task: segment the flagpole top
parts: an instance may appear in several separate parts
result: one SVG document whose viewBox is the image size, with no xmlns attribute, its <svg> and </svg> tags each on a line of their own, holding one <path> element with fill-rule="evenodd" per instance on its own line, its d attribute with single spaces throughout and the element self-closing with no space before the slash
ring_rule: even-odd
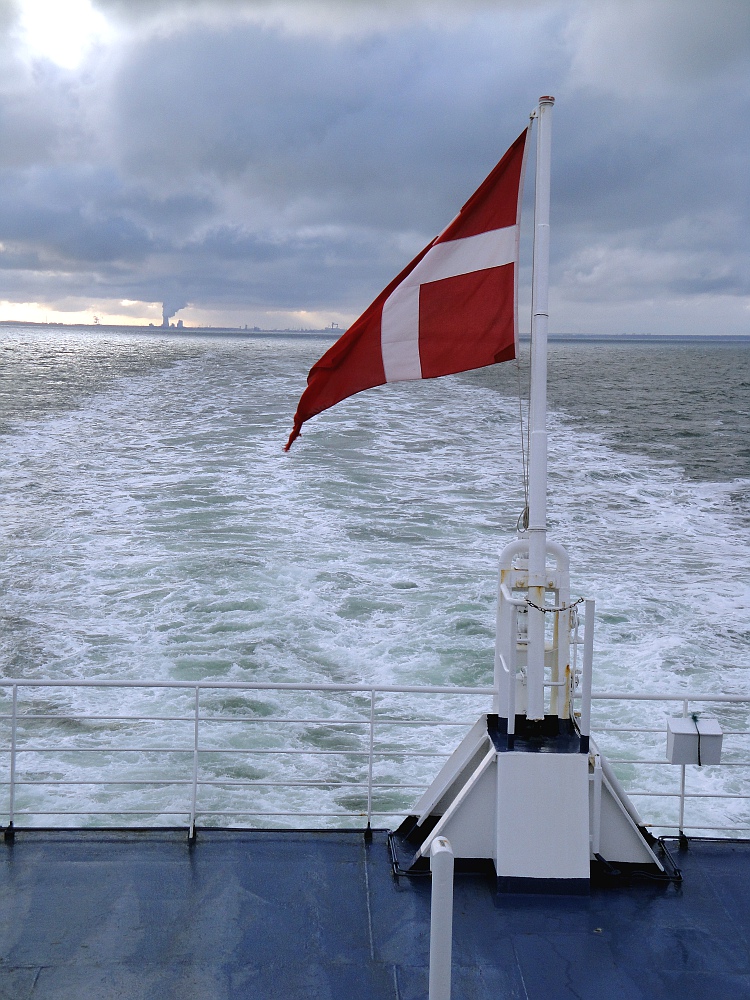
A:
<svg viewBox="0 0 750 1000">
<path fill-rule="evenodd" d="M 554 105 L 555 101 L 555 98 L 551 96 L 541 96 L 539 99 L 539 105 L 546 104 L 550 105 Z"/>
</svg>

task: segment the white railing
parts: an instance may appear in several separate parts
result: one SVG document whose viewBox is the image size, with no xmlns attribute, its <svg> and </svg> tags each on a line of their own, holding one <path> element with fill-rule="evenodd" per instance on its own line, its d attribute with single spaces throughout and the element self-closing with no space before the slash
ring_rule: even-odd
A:
<svg viewBox="0 0 750 1000">
<path fill-rule="evenodd" d="M 0 701 L 0 754 L 7 757 L 6 801 L 0 805 L 10 831 L 20 826 L 67 825 L 73 816 L 89 825 L 124 825 L 187 826 L 193 835 L 197 825 L 300 825 L 315 820 L 371 826 L 373 819 L 398 821 L 480 712 L 490 710 L 493 689 L 434 686 L 277 683 L 0 680 L 6 710 Z M 439 709 L 425 705 L 430 717 L 416 717 L 421 702 L 439 699 Z M 144 700 L 150 703 L 150 711 L 137 710 Z M 310 706 L 323 709 L 311 716 Z M 153 805 L 157 790 L 162 801 Z M 274 700 L 257 701 L 260 694 Z"/>
<path fill-rule="evenodd" d="M 494 688 L 431 686 L 279 683 L 4 680 L 0 686 L 0 821 L 8 830 L 29 826 L 186 826 L 193 834 L 197 826 L 323 826 L 396 826 L 478 715 L 490 709 Z M 591 731 L 651 828 L 660 832 L 680 831 L 742 835 L 750 831 L 750 698 L 737 695 L 594 692 Z M 724 733 L 723 764 L 704 768 L 669 765 L 665 758 L 667 716 L 708 709 L 720 719 Z"/>
<path fill-rule="evenodd" d="M 602 691 L 593 694 L 592 698 L 597 704 L 591 724 L 598 746 L 612 764 L 630 797 L 634 799 L 648 827 L 659 833 L 726 834 L 746 837 L 750 830 L 750 695 L 691 693 L 631 693 Z M 693 712 L 705 713 L 718 719 L 724 732 L 721 764 L 707 766 L 670 764 L 666 760 L 666 719 L 673 716 L 689 717 Z M 617 705 L 620 716 L 624 704 L 631 706 L 631 720 L 621 718 L 616 725 L 602 721 L 608 703 Z M 661 724 L 643 725 L 644 703 L 649 705 L 652 720 Z M 726 818 L 721 824 L 715 821 L 720 807 Z M 651 769 L 648 782 L 643 774 Z"/>
</svg>

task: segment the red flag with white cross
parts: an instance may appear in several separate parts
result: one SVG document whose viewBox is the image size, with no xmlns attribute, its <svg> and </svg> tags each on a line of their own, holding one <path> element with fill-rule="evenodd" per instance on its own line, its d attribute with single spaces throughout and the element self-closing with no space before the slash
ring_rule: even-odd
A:
<svg viewBox="0 0 750 1000">
<path fill-rule="evenodd" d="M 306 420 L 357 392 L 389 382 L 432 378 L 515 359 L 517 324 L 516 295 L 521 195 L 527 133 L 525 129 L 447 228 L 416 256 L 311 369 L 285 450 L 289 450 Z"/>
</svg>

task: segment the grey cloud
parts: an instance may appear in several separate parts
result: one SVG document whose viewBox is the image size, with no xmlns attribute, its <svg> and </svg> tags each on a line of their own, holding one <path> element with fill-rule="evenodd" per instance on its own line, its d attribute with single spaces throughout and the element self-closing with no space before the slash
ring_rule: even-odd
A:
<svg viewBox="0 0 750 1000">
<path fill-rule="evenodd" d="M 18 0 L 0 0 L 0 28 L 8 28 L 14 24 L 18 16 L 20 7 Z"/>
<path fill-rule="evenodd" d="M 750 296 L 750 279 L 746 271 L 723 253 L 695 248 L 680 249 L 672 246 L 654 246 L 648 238 L 652 233 L 634 234 L 628 242 L 603 241 L 585 248 L 568 259 L 560 282 L 569 298 L 584 302 L 600 301 L 604 298 L 611 302 L 631 301 L 637 288 L 640 295 L 685 297 L 712 294 L 739 296 Z"/>
<path fill-rule="evenodd" d="M 150 178 L 208 172 L 234 184 L 300 222 L 341 222 L 389 228 L 408 219 L 408 227 L 431 228 L 448 220 L 455 206 L 456 189 L 465 197 L 502 152 L 501 144 L 519 132 L 538 88 L 507 78 L 508 66 L 517 57 L 505 40 L 478 30 L 448 36 L 424 26 L 396 36 L 378 36 L 347 46 L 319 39 L 290 38 L 269 29 L 249 26 L 232 30 L 187 30 L 138 48 L 115 82 L 116 133 L 114 141 L 127 168 Z M 473 48 L 472 72 L 466 77 L 466 61 Z"/>
<path fill-rule="evenodd" d="M 43 67 L 0 93 L 0 122 L 10 123 L 19 139 L 12 154 L 0 148 L 0 234 L 4 297 L 74 294 L 164 302 L 169 313 L 188 302 L 209 308 L 250 304 L 260 308 L 361 310 L 419 247 L 445 224 L 523 126 L 538 94 L 556 92 L 553 187 L 553 278 L 570 301 L 593 303 L 674 295 L 748 294 L 742 255 L 748 253 L 747 149 L 736 136 L 750 114 L 746 90 L 727 85 L 727 67 L 707 59 L 685 76 L 661 72 L 660 86 L 675 85 L 668 101 L 658 101 L 615 80 L 629 48 L 643 61 L 645 49 L 626 37 L 611 43 L 613 74 L 595 73 L 589 52 L 607 17 L 619 16 L 624 4 L 601 3 L 585 22 L 587 4 L 476 5 L 448 30 L 439 20 L 412 22 L 343 39 L 231 19 L 231 10 L 254 5 L 222 4 L 227 19 L 199 20 L 198 5 L 162 3 L 138 5 L 138 11 L 165 14 L 157 30 L 132 30 L 76 75 Z M 687 31 L 658 38 L 663 65 L 681 67 L 694 37 Z M 724 26 L 736 5 L 718 3 L 717 22 Z M 745 51 L 738 41 L 730 57 L 736 73 Z M 632 6 L 646 25 L 646 4 L 633 0 Z M 576 42 L 571 36 L 574 25 L 589 25 Z M 196 15 L 167 18 L 176 8 Z M 117 1 L 98 4 L 113 11 Z"/>
<path fill-rule="evenodd" d="M 80 132 L 83 123 L 78 108 L 79 98 L 67 75 L 47 62 L 31 67 L 12 51 L 4 58 L 0 47 L 0 125 L 2 140 L 0 144 L 0 166 L 21 167 L 53 162 L 66 149 Z"/>
<path fill-rule="evenodd" d="M 130 270 L 109 276 L 117 296 L 133 298 L 132 287 L 136 282 L 142 296 L 151 300 L 168 300 L 172 313 L 187 302 L 211 308 L 238 305 L 264 310 L 268 308 L 299 310 L 301 301 L 306 309 L 330 308 L 333 301 L 340 308 L 355 308 L 375 294 L 392 276 L 390 263 L 382 241 L 366 233 L 342 233 L 338 239 L 328 234 L 260 234 L 243 231 L 237 227 L 222 226 L 160 255 L 157 266 L 146 275 L 135 276 Z M 269 301 L 269 288 L 273 290 L 273 298 Z"/>
<path fill-rule="evenodd" d="M 237 260 L 248 264 L 283 260 L 287 255 L 287 249 L 282 241 L 260 234 L 247 231 L 236 225 L 224 225 L 208 231 L 199 239 L 195 240 L 185 248 L 186 252 L 203 255 L 225 261 L 230 260 Z M 324 249 L 319 242 L 315 248 L 318 253 Z"/>
<path fill-rule="evenodd" d="M 19 172 L 5 171 L 0 178 L 0 239 L 16 249 L 33 249 L 49 265 L 61 265 L 67 269 L 74 269 L 82 263 L 144 260 L 152 241 L 145 228 L 111 206 L 110 197 L 115 182 L 109 172 L 87 168 L 69 168 L 59 167 Z"/>
<path fill-rule="evenodd" d="M 665 114 L 663 106 L 645 101 L 592 100 L 574 94 L 558 109 L 557 128 L 565 131 L 558 144 L 559 198 L 555 208 L 566 222 L 588 217 L 593 225 L 612 224 L 664 223 L 686 211 L 727 208 L 746 217 L 749 207 L 746 186 L 741 183 L 741 161 L 747 159 L 737 130 L 740 123 L 748 120 L 750 108 L 746 95 L 719 94 L 710 90 Z"/>
<path fill-rule="evenodd" d="M 173 239 L 189 235 L 197 224 L 211 217 L 216 209 L 216 204 L 210 196 L 183 190 L 172 194 L 162 194 L 150 191 L 142 185 L 132 183 L 111 199 L 110 203 L 112 207 L 127 214 L 142 223 L 152 232 L 168 234 Z"/>
<path fill-rule="evenodd" d="M 163 13 L 208 14 L 215 16 L 223 11 L 228 15 L 241 11 L 248 13 L 299 13 L 304 11 L 359 16 L 363 9 L 374 13 L 401 12 L 412 12 L 423 15 L 436 14 L 450 10 L 461 12 L 473 9 L 507 7 L 513 8 L 536 7 L 542 5 L 545 0 L 93 0 L 94 6 L 103 12 L 131 21 Z"/>
<path fill-rule="evenodd" d="M 602 91 L 629 94 L 650 94 L 652 100 L 662 96 L 675 85 L 690 86 L 716 75 L 726 76 L 747 61 L 750 50 L 750 5 L 744 0 L 720 0 L 710 3 L 700 0 L 683 0 L 679 3 L 655 3 L 651 0 L 603 0 L 595 5 L 582 2 L 565 30 L 572 54 L 571 76 L 574 80 Z"/>
</svg>

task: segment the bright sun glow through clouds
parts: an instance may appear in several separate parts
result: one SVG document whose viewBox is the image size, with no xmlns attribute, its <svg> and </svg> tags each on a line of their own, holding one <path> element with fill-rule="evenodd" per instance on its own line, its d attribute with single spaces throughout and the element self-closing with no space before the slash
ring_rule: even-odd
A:
<svg viewBox="0 0 750 1000">
<path fill-rule="evenodd" d="M 32 55 L 49 59 L 63 68 L 74 69 L 79 65 L 92 44 L 108 34 L 108 25 L 104 17 L 92 7 L 90 0 L 22 0 L 21 11 L 21 28 L 26 46 Z"/>
</svg>

